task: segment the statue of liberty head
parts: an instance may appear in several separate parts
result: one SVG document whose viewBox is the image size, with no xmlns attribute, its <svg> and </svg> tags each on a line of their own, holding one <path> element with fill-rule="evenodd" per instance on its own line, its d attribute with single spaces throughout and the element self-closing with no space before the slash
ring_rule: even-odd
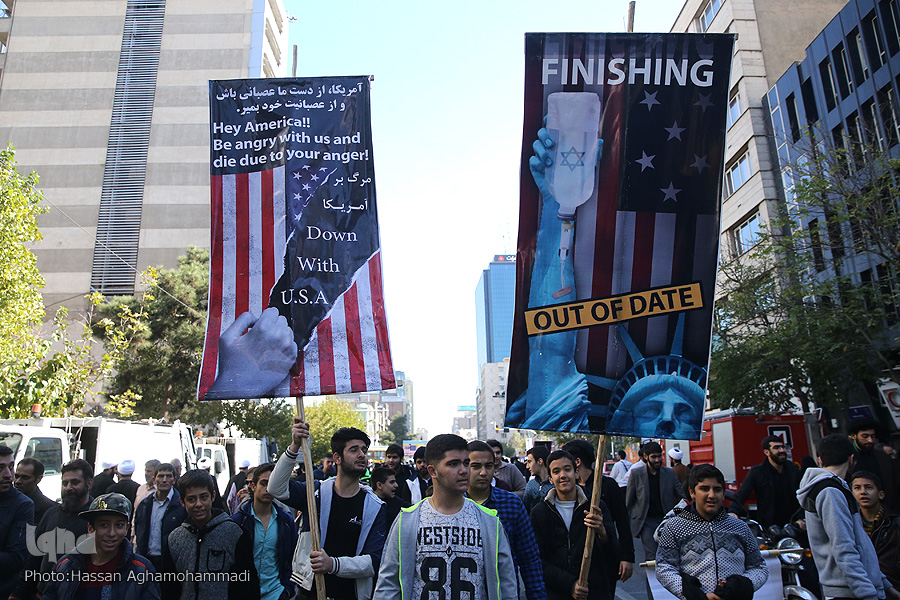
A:
<svg viewBox="0 0 900 600">
<path fill-rule="evenodd" d="M 705 402 L 706 370 L 681 356 L 683 344 L 685 314 L 681 313 L 678 318 L 673 344 L 669 354 L 645 358 L 623 326 L 618 323 L 617 328 L 634 364 L 619 380 L 590 378 L 612 392 L 610 401 L 606 432 L 610 434 L 675 439 L 699 439 Z"/>
</svg>

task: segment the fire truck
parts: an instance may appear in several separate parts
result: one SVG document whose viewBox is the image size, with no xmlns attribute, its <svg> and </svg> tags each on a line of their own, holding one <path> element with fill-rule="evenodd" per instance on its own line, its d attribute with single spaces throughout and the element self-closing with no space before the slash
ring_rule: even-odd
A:
<svg viewBox="0 0 900 600">
<path fill-rule="evenodd" d="M 764 460 L 761 440 L 770 435 L 781 437 L 788 448 L 788 458 L 799 467 L 802 457 L 812 456 L 812 445 L 821 433 L 819 423 L 806 421 L 803 414 L 769 414 L 746 411 L 725 410 L 709 413 L 705 416 L 700 441 L 682 441 L 666 440 L 666 448 L 680 447 L 685 456 L 685 463 L 699 464 L 708 463 L 717 466 L 724 474 L 728 490 L 737 491 L 750 469 Z"/>
</svg>

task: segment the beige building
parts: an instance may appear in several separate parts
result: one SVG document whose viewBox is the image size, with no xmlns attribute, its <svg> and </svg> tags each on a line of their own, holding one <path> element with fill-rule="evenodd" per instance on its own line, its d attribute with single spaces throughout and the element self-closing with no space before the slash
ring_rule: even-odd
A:
<svg viewBox="0 0 900 600">
<path fill-rule="evenodd" d="M 497 439 L 504 443 L 508 442 L 512 434 L 519 430 L 504 428 L 504 423 L 506 411 L 506 388 L 509 363 L 509 358 L 505 358 L 502 362 L 484 363 L 481 367 L 480 382 L 476 397 L 477 427 L 478 440 Z"/>
<path fill-rule="evenodd" d="M 792 63 L 805 58 L 805 49 L 845 4 L 846 0 L 687 0 L 671 30 L 676 33 L 737 33 L 731 77 L 726 141 L 725 178 L 723 189 L 721 254 L 723 260 L 740 255 L 754 245 L 761 226 L 769 221 L 769 215 L 779 200 L 778 162 L 772 151 L 763 99 L 770 88 Z"/>
<path fill-rule="evenodd" d="M 50 313 L 63 304 L 77 310 L 83 305 L 81 297 L 93 289 L 110 294 L 131 294 L 139 280 L 137 273 L 149 265 L 173 266 L 188 245 L 209 246 L 209 121 L 208 79 L 286 76 L 288 69 L 288 18 L 281 0 L 0 0 L 0 75 L 0 144 L 15 145 L 20 172 L 37 171 L 49 211 L 38 220 L 44 239 L 33 247 L 46 282 L 44 297 Z"/>
</svg>

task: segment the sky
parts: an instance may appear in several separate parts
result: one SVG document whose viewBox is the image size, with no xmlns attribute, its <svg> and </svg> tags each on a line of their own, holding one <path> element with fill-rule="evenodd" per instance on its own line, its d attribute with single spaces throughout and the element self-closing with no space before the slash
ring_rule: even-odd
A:
<svg viewBox="0 0 900 600">
<path fill-rule="evenodd" d="M 475 289 L 482 272 L 495 254 L 516 254 L 518 195 L 522 132 L 525 32 L 624 32 L 629 0 L 613 0 L 537 2 L 533 0 L 461 0 L 444 4 L 403 0 L 320 2 L 284 0 L 288 14 L 296 19 L 290 24 L 290 46 L 298 45 L 298 76 L 373 75 L 372 120 L 377 202 L 381 237 L 385 299 L 394 367 L 414 382 L 414 426 L 434 435 L 449 432 L 458 405 L 474 405 L 478 386 L 475 325 Z M 636 0 L 635 32 L 668 32 L 683 4 L 683 0 Z"/>
</svg>

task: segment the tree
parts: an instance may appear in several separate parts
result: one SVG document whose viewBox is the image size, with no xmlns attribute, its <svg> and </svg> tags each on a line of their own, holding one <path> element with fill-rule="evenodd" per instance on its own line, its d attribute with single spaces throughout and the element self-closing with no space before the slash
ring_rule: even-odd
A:
<svg viewBox="0 0 900 600">
<path fill-rule="evenodd" d="M 37 189 L 38 178 L 35 172 L 24 178 L 15 168 L 15 154 L 12 146 L 0 152 L 0 364 L 5 370 L 13 369 L 24 361 L 34 360 L 39 351 L 35 346 L 34 329 L 45 314 L 41 292 L 45 282 L 38 270 L 35 256 L 24 244 L 42 240 L 36 219 L 37 215 L 44 213 L 47 209 L 41 206 L 42 195 Z"/>
<path fill-rule="evenodd" d="M 258 438 L 267 437 L 275 440 L 280 450 L 285 449 L 291 442 L 291 427 L 295 410 L 293 403 L 277 399 L 270 400 L 248 400 L 226 401 L 216 403 L 221 410 L 221 418 L 230 426 L 238 428 L 245 436 Z"/>
<path fill-rule="evenodd" d="M 136 338 L 125 353 L 125 358 L 107 389 L 108 395 L 112 398 L 128 395 L 134 399 L 134 411 L 138 416 L 173 420 L 177 418 L 187 422 L 205 424 L 218 420 L 219 403 L 198 403 L 195 398 L 205 330 L 207 304 L 209 251 L 192 246 L 178 260 L 178 267 L 174 269 L 160 269 L 156 278 L 141 296 L 113 297 L 100 307 L 100 315 L 107 316 L 143 304 L 147 325 Z"/>
<path fill-rule="evenodd" d="M 360 414 L 353 409 L 351 405 L 334 398 L 329 398 L 317 404 L 305 407 L 305 416 L 310 425 L 310 441 L 312 458 L 313 462 L 330 453 L 330 440 L 335 431 L 342 427 L 355 427 L 364 431 L 365 424 Z"/>
<path fill-rule="evenodd" d="M 385 444 L 389 444 L 393 443 L 402 444 L 405 439 L 410 439 L 410 433 L 407 428 L 407 416 L 404 414 L 399 414 L 392 419 L 387 430 L 380 432 L 379 437 Z"/>
<path fill-rule="evenodd" d="M 48 209 L 40 206 L 42 196 L 37 189 L 38 177 L 34 172 L 26 177 L 16 171 L 14 151 L 11 146 L 0 153 L 0 415 L 13 418 L 30 417 L 33 405 L 40 405 L 42 416 L 80 415 L 86 403 L 115 369 L 134 336 L 143 327 L 141 303 L 129 308 L 111 312 L 91 326 L 96 306 L 102 302 L 102 296 L 96 293 L 88 295 L 88 319 L 80 324 L 80 333 L 73 335 L 69 330 L 71 323 L 66 308 L 59 308 L 53 320 L 49 340 L 39 335 L 40 323 L 45 313 L 41 292 L 44 282 L 38 271 L 35 256 L 24 244 L 42 239 L 35 218 Z M 105 341 L 106 352 L 98 353 L 95 333 Z M 129 406 L 113 402 L 111 409 L 127 413 Z"/>
<path fill-rule="evenodd" d="M 849 398 L 893 373 L 897 355 L 898 294 L 897 277 L 900 260 L 899 162 L 877 148 L 856 143 L 835 148 L 826 137 L 811 131 L 790 150 L 796 159 L 785 174 L 787 202 L 759 235 L 755 246 L 738 257 L 732 253 L 720 267 L 720 299 L 717 303 L 709 388 L 714 407 L 742 406 L 765 410 L 787 409 L 798 398 L 806 409 L 810 404 L 843 411 Z"/>
</svg>

